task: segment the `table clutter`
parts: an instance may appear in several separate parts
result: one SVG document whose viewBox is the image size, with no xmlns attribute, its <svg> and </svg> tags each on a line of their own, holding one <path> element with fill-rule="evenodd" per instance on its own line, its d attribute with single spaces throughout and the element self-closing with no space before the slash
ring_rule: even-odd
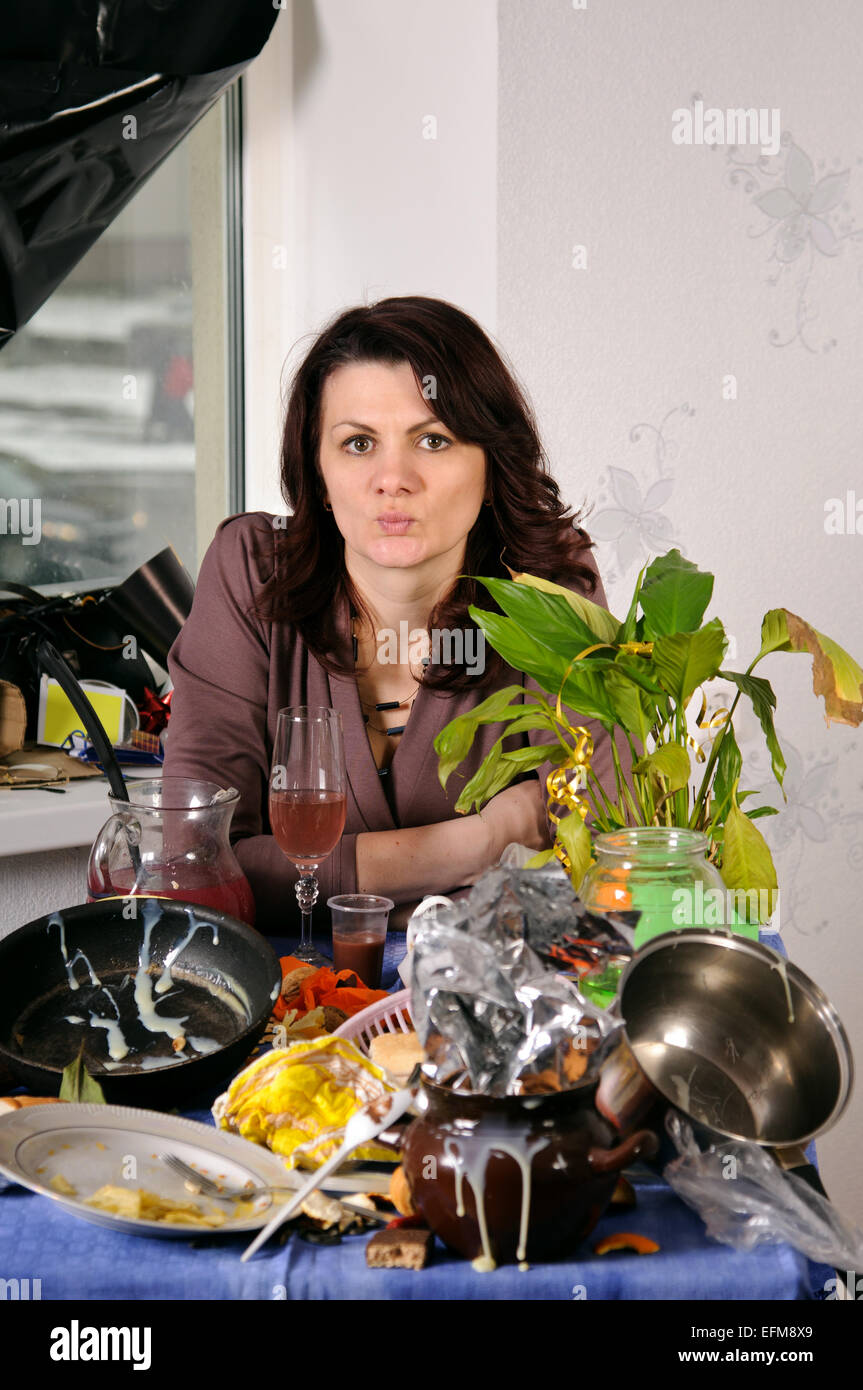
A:
<svg viewBox="0 0 863 1390">
<path fill-rule="evenodd" d="M 110 1249 L 138 1235 L 121 1297 L 217 1284 L 219 1296 L 269 1297 L 267 1280 L 291 1297 L 588 1297 L 724 1297 L 823 1297 L 838 1261 L 863 1263 L 863 1241 L 827 1201 L 764 1154 L 783 1139 L 756 1124 L 769 1107 L 749 1106 L 756 1123 L 737 1143 L 740 1155 L 766 1159 L 772 1176 L 721 1222 L 706 1205 L 728 1129 L 697 1140 L 707 1098 L 730 1105 L 758 1051 L 733 1021 L 724 1068 L 701 1055 L 698 1030 L 677 1038 L 681 1083 L 668 1096 L 642 1050 L 637 1011 L 624 1021 L 619 1009 L 650 950 L 684 958 L 688 941 L 724 957 L 729 941 L 762 954 L 777 993 L 767 1012 L 778 1033 L 800 1027 L 816 987 L 774 950 L 724 933 L 677 932 L 634 954 L 631 919 L 585 911 L 563 875 L 502 867 L 483 876 L 466 899 L 416 916 L 408 939 L 390 934 L 378 991 L 355 974 L 280 956 L 250 928 L 215 910 L 151 898 L 121 930 L 107 900 L 37 920 L 0 943 L 14 976 L 37 942 L 49 971 L 46 992 L 34 1013 L 10 989 L 0 990 L 0 1057 L 39 1094 L 66 1086 L 67 1103 L 13 1094 L 0 1112 L 0 1171 L 10 1183 L 0 1198 L 0 1231 L 33 1252 L 62 1249 L 78 1216 L 98 1225 L 76 1288 L 101 1297 Z M 197 1049 L 197 989 L 237 1024 L 208 1051 Z M 724 996 L 723 971 L 702 960 L 702 1000 L 732 1021 L 742 981 Z M 818 1115 L 813 1093 L 805 1121 L 792 1135 L 799 1145 L 840 1117 L 847 1086 Z M 113 1103 L 84 1100 L 67 1089 L 69 1067 L 76 1056 Z M 820 1043 L 818 1064 L 849 1068 L 837 1019 Z M 623 964 L 618 993 L 589 986 L 607 977 L 609 957 Z M 56 1055 L 52 1065 L 38 1047 L 46 1019 Z M 631 1048 L 629 1080 L 620 1067 L 622 1046 Z M 138 1166 L 124 1173 L 116 1142 Z M 164 1113 L 179 1101 L 187 1115 Z"/>
</svg>

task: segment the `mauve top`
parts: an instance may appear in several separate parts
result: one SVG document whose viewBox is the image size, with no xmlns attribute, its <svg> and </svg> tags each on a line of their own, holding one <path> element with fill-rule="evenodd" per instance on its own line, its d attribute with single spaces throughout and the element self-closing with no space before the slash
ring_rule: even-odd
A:
<svg viewBox="0 0 863 1390">
<path fill-rule="evenodd" d="M 298 914 L 293 888 L 298 874 L 271 834 L 268 813 L 268 786 L 278 710 L 290 705 L 328 706 L 341 712 L 347 769 L 346 829 L 336 850 L 320 867 L 318 912 L 331 894 L 357 892 L 356 839 L 361 832 L 416 827 L 452 819 L 458 793 L 504 730 L 503 724 L 480 725 L 470 756 L 451 776 L 445 792 L 439 784 L 433 739 L 449 720 L 485 699 L 491 690 L 438 692 L 421 686 L 386 776 L 379 776 L 365 727 L 355 678 L 327 673 L 290 623 L 264 621 L 247 613 L 275 566 L 275 527 L 271 513 L 253 512 L 230 516 L 220 524 L 202 562 L 191 612 L 170 651 L 167 665 L 174 685 L 163 775 L 195 777 L 238 788 L 241 798 L 231 825 L 231 842 L 255 897 L 258 929 L 286 935 Z M 572 715 L 572 722 L 587 726 L 594 739 L 593 769 L 611 796 L 615 785 L 609 737 L 597 722 Z M 348 638 L 350 618 L 346 596 L 338 599 L 338 630 Z M 534 683 L 525 674 L 506 666 L 498 685 Z M 445 892 L 454 888 L 443 871 L 438 882 L 430 875 L 427 892 Z M 520 735 L 521 744 L 550 741 L 543 730 Z M 616 743 L 627 774 L 632 761 L 620 734 Z M 601 580 L 592 598 L 607 607 Z M 590 550 L 578 557 L 596 571 Z M 253 531 L 259 534 L 257 559 L 252 541 Z M 537 773 L 543 780 L 551 765 L 545 763 Z"/>
</svg>

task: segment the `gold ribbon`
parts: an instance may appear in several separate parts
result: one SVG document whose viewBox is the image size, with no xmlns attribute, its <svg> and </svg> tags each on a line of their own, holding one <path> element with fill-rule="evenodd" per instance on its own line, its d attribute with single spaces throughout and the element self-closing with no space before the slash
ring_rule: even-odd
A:
<svg viewBox="0 0 863 1390">
<path fill-rule="evenodd" d="M 555 717 L 573 741 L 574 745 L 564 763 L 551 771 L 546 778 L 548 819 L 557 827 L 562 817 L 552 808 L 556 805 L 566 808 L 568 812 L 577 812 L 584 822 L 589 812 L 588 806 L 571 782 L 571 774 L 583 769 L 585 780 L 590 769 L 594 746 L 591 732 L 583 726 L 573 726 L 564 714 L 562 704 L 562 694 L 572 666 L 585 654 L 583 651 L 570 662 L 557 695 L 555 711 Z M 554 853 L 567 871 L 571 870 L 571 861 L 562 843 L 555 837 Z M 590 651 L 609 644 L 601 644 L 585 650 Z"/>
<path fill-rule="evenodd" d="M 705 718 L 707 707 L 707 699 L 703 689 L 699 687 L 701 698 L 701 708 L 696 720 L 696 726 L 700 731 L 719 729 L 726 724 L 730 716 L 730 711 L 723 706 L 713 714 L 709 720 Z M 688 734 L 686 738 L 686 744 L 694 754 L 697 763 L 705 763 L 707 756 L 702 745 L 697 742 L 693 736 Z"/>
</svg>

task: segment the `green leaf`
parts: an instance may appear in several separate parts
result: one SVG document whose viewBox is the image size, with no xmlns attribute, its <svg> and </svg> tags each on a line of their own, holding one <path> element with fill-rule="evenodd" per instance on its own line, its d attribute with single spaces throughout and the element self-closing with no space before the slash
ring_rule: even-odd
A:
<svg viewBox="0 0 863 1390">
<path fill-rule="evenodd" d="M 619 626 L 618 620 L 606 609 L 594 603 L 574 591 L 534 575 L 523 573 L 515 576 L 514 582 L 534 588 L 546 593 L 559 594 L 568 603 L 587 626 L 596 641 L 613 643 Z"/>
<path fill-rule="evenodd" d="M 779 814 L 778 808 L 770 806 L 760 806 L 744 812 L 744 814 L 753 820 L 766 816 Z"/>
<path fill-rule="evenodd" d="M 519 773 L 519 769 L 512 764 L 501 763 L 501 741 L 497 740 L 476 772 L 466 783 L 454 805 L 457 813 L 466 813 L 474 809 L 478 810 L 488 800 L 499 791 L 505 788 Z"/>
<path fill-rule="evenodd" d="M 622 673 L 646 692 L 658 697 L 665 703 L 666 694 L 658 683 L 650 658 L 620 651 L 613 659 L 597 655 L 589 658 L 591 672 L 608 672 L 614 670 Z"/>
<path fill-rule="evenodd" d="M 599 639 L 570 604 L 560 594 L 548 593 L 528 585 L 495 578 L 480 578 L 478 582 L 485 586 L 506 615 L 512 619 L 536 641 L 570 661 L 583 650 L 596 644 Z"/>
<path fill-rule="evenodd" d="M 767 612 L 763 617 L 761 631 L 761 648 L 754 664 L 773 651 L 791 651 L 785 609 L 775 609 Z"/>
<path fill-rule="evenodd" d="M 637 634 L 637 611 L 640 598 L 640 591 L 645 571 L 643 567 L 637 578 L 629 610 L 626 617 L 619 627 L 614 639 L 615 645 L 636 640 Z"/>
<path fill-rule="evenodd" d="M 544 867 L 548 863 L 556 857 L 554 847 L 538 852 L 525 862 L 523 867 L 531 869 Z"/>
<path fill-rule="evenodd" d="M 644 630 L 647 640 L 684 632 L 694 633 L 700 626 L 704 613 L 712 595 L 714 580 L 713 575 L 698 570 L 697 566 L 683 557 L 678 550 L 673 549 L 651 562 L 641 586 L 640 601 L 644 616 Z"/>
<path fill-rule="evenodd" d="M 504 719 L 523 718 L 529 707 L 523 701 L 524 687 L 520 685 L 510 685 L 495 692 L 472 709 L 450 721 L 436 736 L 433 745 L 439 759 L 438 774 L 441 785 L 444 789 L 451 773 L 469 755 L 479 724 L 499 722 Z M 512 703 L 517 696 L 519 703 Z"/>
<path fill-rule="evenodd" d="M 607 689 L 604 674 L 591 668 L 588 659 L 572 667 L 563 689 L 562 700 L 569 712 L 588 719 L 593 718 L 599 720 L 609 731 L 615 724 L 615 715 Z"/>
<path fill-rule="evenodd" d="M 556 765 L 565 762 L 569 756 L 569 749 L 562 746 L 559 741 L 554 743 L 525 746 L 502 752 L 502 760 L 514 765 L 521 771 L 526 771 L 534 769 L 549 761 Z"/>
<path fill-rule="evenodd" d="M 760 909 L 754 909 L 751 903 L 747 903 L 746 919 L 767 922 L 775 908 L 778 889 L 776 871 L 769 848 L 760 832 L 749 817 L 740 810 L 732 795 L 732 804 L 725 819 L 723 843 L 722 877 L 728 889 L 748 893 L 755 889 L 758 893 Z M 761 910 L 764 894 L 766 899 Z"/>
<path fill-rule="evenodd" d="M 570 751 L 559 742 L 536 746 L 524 746 L 505 751 L 502 744 L 515 731 L 511 729 L 501 734 L 491 747 L 482 764 L 464 786 L 455 804 L 455 811 L 465 813 L 473 809 L 477 810 L 518 776 L 550 761 L 555 765 L 565 761 Z"/>
<path fill-rule="evenodd" d="M 568 816 L 562 817 L 558 825 L 556 838 L 562 845 L 570 859 L 571 867 L 569 873 L 574 889 L 578 893 L 591 860 L 591 835 L 579 812 L 571 812 Z"/>
<path fill-rule="evenodd" d="M 634 765 L 633 772 L 651 776 L 655 779 L 660 775 L 668 781 L 667 791 L 674 792 L 688 785 L 691 772 L 691 766 L 689 754 L 686 748 L 679 744 L 671 743 L 657 748 Z"/>
<path fill-rule="evenodd" d="M 713 781 L 711 814 L 714 821 L 722 822 L 729 807 L 742 769 L 742 757 L 731 725 L 726 725 L 719 735 L 719 743 Z"/>
<path fill-rule="evenodd" d="M 733 682 L 750 700 L 761 725 L 771 757 L 771 766 L 777 781 L 781 787 L 786 767 L 786 762 L 776 734 L 773 719 L 773 712 L 776 706 L 776 696 L 768 680 L 743 673 L 719 671 L 719 677 Z"/>
<path fill-rule="evenodd" d="M 63 1101 L 79 1103 L 105 1104 L 105 1096 L 100 1085 L 86 1070 L 83 1063 L 83 1042 L 78 1057 L 63 1070 L 59 1098 Z"/>
<path fill-rule="evenodd" d="M 562 683 L 569 661 L 563 657 L 540 645 L 512 619 L 469 605 L 469 613 L 496 652 L 516 670 L 522 671 L 533 677 L 543 689 L 555 695 Z"/>
<path fill-rule="evenodd" d="M 650 730 L 656 721 L 657 715 L 655 701 L 627 676 L 622 669 L 612 663 L 605 675 L 605 687 L 616 721 L 629 733 L 635 735 L 644 748 Z"/>
<path fill-rule="evenodd" d="M 863 669 L 843 648 L 787 609 L 777 609 L 767 612 L 762 623 L 762 646 L 756 661 L 771 651 L 808 652 L 813 658 L 813 692 L 824 698 L 827 718 L 856 727 L 863 723 Z"/>
<path fill-rule="evenodd" d="M 721 664 L 726 645 L 726 637 L 721 622 L 716 618 L 696 632 L 683 632 L 655 638 L 652 657 L 654 666 L 663 688 L 674 697 L 678 705 L 683 705 L 702 682 L 715 676 Z"/>
</svg>

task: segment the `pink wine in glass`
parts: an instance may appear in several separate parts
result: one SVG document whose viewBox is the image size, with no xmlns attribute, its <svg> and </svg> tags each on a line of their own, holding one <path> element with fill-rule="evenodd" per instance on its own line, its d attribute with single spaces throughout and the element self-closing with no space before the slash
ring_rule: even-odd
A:
<svg viewBox="0 0 863 1390">
<path fill-rule="evenodd" d="M 269 785 L 269 816 L 273 837 L 284 855 L 300 870 L 294 886 L 301 915 L 301 940 L 293 952 L 299 959 L 317 965 L 328 963 L 312 944 L 312 916 L 319 890 L 317 872 L 320 866 L 337 847 L 345 826 L 347 783 L 341 715 L 330 707 L 296 706 L 278 711 Z"/>
<path fill-rule="evenodd" d="M 334 850 L 343 833 L 346 815 L 346 795 L 333 791 L 300 789 L 271 791 L 269 804 L 271 825 L 274 836 L 284 854 L 297 864 L 308 863 L 317 865 Z"/>
</svg>

